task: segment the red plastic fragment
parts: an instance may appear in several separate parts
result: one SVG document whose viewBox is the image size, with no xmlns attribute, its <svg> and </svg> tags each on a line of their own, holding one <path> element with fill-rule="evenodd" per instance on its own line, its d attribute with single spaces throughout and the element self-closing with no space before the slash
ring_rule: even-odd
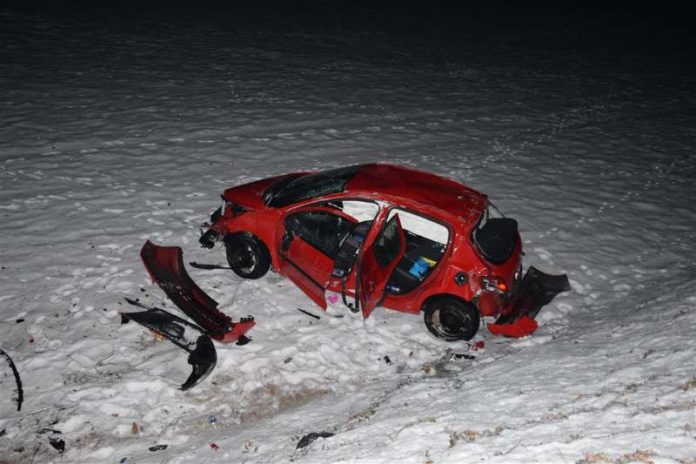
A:
<svg viewBox="0 0 696 464">
<path fill-rule="evenodd" d="M 537 322 L 527 316 L 523 316 L 514 322 L 509 324 L 495 324 L 491 323 L 487 324 L 487 327 L 490 332 L 495 335 L 499 335 L 508 337 L 519 338 L 525 337 L 531 335 L 538 327 Z"/>
<path fill-rule="evenodd" d="M 212 442 L 209 445 L 211 446 L 209 447 L 215 451 L 218 451 L 220 446 L 213 442 Z"/>
</svg>

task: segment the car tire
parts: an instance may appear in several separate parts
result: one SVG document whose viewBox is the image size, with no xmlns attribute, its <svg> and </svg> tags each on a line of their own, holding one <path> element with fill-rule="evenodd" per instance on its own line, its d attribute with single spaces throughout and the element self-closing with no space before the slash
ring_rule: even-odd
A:
<svg viewBox="0 0 696 464">
<path fill-rule="evenodd" d="M 235 234 L 225 239 L 226 254 L 227 260 L 231 268 L 238 276 L 248 279 L 259 279 L 268 272 L 271 262 L 271 258 L 267 248 L 262 241 L 250 234 Z"/>
<path fill-rule="evenodd" d="M 447 341 L 468 340 L 472 339 L 478 330 L 480 323 L 480 318 L 478 309 L 472 304 L 466 301 L 453 296 L 441 296 L 429 300 L 423 307 L 424 321 L 427 328 L 433 335 Z"/>
</svg>

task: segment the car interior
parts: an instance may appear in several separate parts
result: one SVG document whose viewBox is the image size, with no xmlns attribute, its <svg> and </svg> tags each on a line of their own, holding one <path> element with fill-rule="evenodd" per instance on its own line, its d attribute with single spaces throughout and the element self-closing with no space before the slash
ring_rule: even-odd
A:
<svg viewBox="0 0 696 464">
<path fill-rule="evenodd" d="M 412 291 L 418 287 L 436 268 L 446 249 L 449 239 L 449 232 L 446 227 L 429 219 L 407 211 L 395 209 L 391 211 L 390 217 L 398 213 L 405 235 L 406 245 L 405 254 L 392 273 L 386 287 L 388 294 L 404 294 Z"/>
<path fill-rule="evenodd" d="M 378 203 L 363 201 L 334 201 L 323 205 L 339 209 L 356 220 L 353 223 L 339 216 L 324 212 L 302 212 L 289 216 L 286 221 L 287 230 L 293 234 L 299 236 L 326 255 L 334 259 L 333 276 L 339 278 L 348 276 L 355 265 L 360 248 L 379 210 Z M 391 294 L 405 294 L 415 289 L 433 272 L 443 255 L 449 241 L 449 230 L 441 224 L 411 212 L 399 209 L 392 209 L 387 220 L 398 214 L 405 237 L 406 245 L 405 255 L 400 260 L 389 279 L 386 291 Z"/>
</svg>

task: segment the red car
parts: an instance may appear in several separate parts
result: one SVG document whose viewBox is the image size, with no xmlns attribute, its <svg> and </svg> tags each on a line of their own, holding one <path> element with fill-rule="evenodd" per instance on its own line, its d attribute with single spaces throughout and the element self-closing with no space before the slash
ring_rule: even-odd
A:
<svg viewBox="0 0 696 464">
<path fill-rule="evenodd" d="M 272 269 L 288 277 L 321 308 L 327 309 L 327 299 L 339 301 L 367 318 L 377 306 L 414 314 L 422 313 L 426 327 L 434 336 L 450 341 L 471 339 L 479 329 L 481 316 L 497 318 L 486 327 L 494 334 L 518 337 L 531 334 L 537 327 L 534 316 L 559 293 L 570 289 L 566 275 L 550 276 L 531 267 L 522 278 L 522 247 L 516 220 L 505 217 L 489 203 L 486 196 L 453 180 L 401 166 L 385 164 L 368 164 L 315 172 L 301 172 L 282 175 L 231 188 L 224 192 L 222 207 L 215 211 L 199 242 L 207 249 L 222 241 L 231 270 L 243 278 L 258 279 Z M 137 301 L 127 301 L 148 311 L 123 313 L 123 322 L 132 320 L 154 330 L 189 352 L 193 371 L 181 389 L 188 389 L 202 380 L 216 365 L 216 353 L 211 339 L 226 343 L 247 343 L 246 332 L 255 325 L 252 317 L 235 322 L 217 309 L 217 303 L 205 293 L 186 274 L 181 248 L 157 246 L 147 241 L 140 254 L 151 277 L 195 324 L 157 308 L 150 308 Z"/>
<path fill-rule="evenodd" d="M 223 193 L 223 206 L 212 215 L 210 228 L 200 237 L 203 245 L 212 249 L 215 241 L 223 241 L 231 269 L 242 278 L 258 279 L 271 268 L 289 278 L 319 306 L 326 309 L 326 293 L 340 294 L 344 303 L 354 311 L 361 310 L 366 319 L 377 306 L 414 314 L 422 313 L 426 326 L 435 336 L 448 340 L 471 339 L 479 329 L 481 316 L 497 317 L 496 324 L 489 324 L 489 329 L 495 333 L 513 336 L 527 335 L 537 328 L 533 319 L 543 304 L 568 287 L 567 276 L 549 276 L 531 267 L 523 279 L 521 262 L 522 246 L 516 221 L 502 216 L 488 201 L 485 195 L 455 181 L 406 167 L 386 164 L 367 164 L 316 172 L 291 173 L 231 188 Z"/>
</svg>

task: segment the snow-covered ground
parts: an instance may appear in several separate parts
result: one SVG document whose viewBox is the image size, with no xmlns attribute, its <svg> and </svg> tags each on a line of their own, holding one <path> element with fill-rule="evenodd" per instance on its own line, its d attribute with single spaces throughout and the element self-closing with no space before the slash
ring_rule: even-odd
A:
<svg viewBox="0 0 696 464">
<path fill-rule="evenodd" d="M 123 463 L 207 462 L 300 463 L 629 462 L 696 463 L 696 94 L 693 70 L 668 50 L 625 47 L 623 31 L 593 38 L 577 49 L 579 32 L 567 29 L 491 31 L 482 26 L 449 38 L 331 28 L 304 28 L 291 21 L 248 25 L 209 15 L 206 19 L 107 11 L 102 14 L 45 14 L 5 8 L 0 14 L 0 347 L 14 358 L 24 385 L 24 405 L 17 413 L 12 373 L 0 357 L 0 462 Z M 188 271 L 234 318 L 254 314 L 253 342 L 245 346 L 218 346 L 218 367 L 206 381 L 187 393 L 176 389 L 189 372 L 185 353 L 134 324 L 121 326 L 118 311 L 129 310 L 124 297 L 173 308 L 146 275 L 137 252 L 146 239 L 183 247 L 185 260 L 224 264 L 223 250 L 206 251 L 198 246 L 199 226 L 219 203 L 219 194 L 228 186 L 296 169 L 321 168 L 373 161 L 401 163 L 452 177 L 486 193 L 504 211 L 520 221 L 528 264 L 553 272 L 567 272 L 574 288 L 541 311 L 539 331 L 526 340 L 493 338 L 482 330 L 476 339 L 486 343 L 473 360 L 448 360 L 447 349 L 467 353 L 466 343 L 447 344 L 430 337 L 419 317 L 379 310 L 367 322 L 337 308 L 329 318 L 288 281 L 272 273 L 258 281 L 243 281 L 228 271 Z M 296 451 L 299 438 L 313 431 L 336 434 Z M 61 455 L 48 441 L 62 438 L 66 449 Z M 322 315 L 319 321 L 297 311 L 297 307 Z"/>
</svg>

